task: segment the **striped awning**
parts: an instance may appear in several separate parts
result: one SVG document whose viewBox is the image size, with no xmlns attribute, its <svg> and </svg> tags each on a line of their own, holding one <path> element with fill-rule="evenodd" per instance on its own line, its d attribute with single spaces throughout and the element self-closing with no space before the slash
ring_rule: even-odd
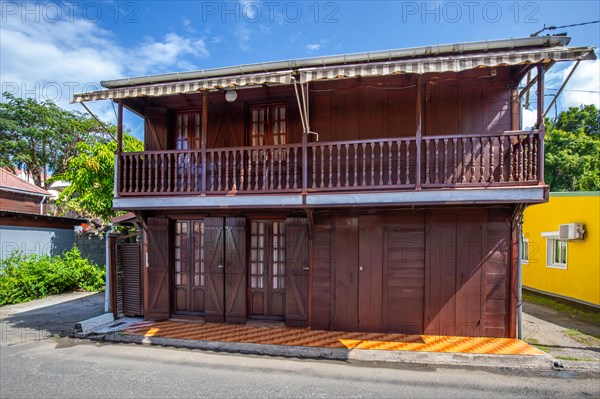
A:
<svg viewBox="0 0 600 399">
<path fill-rule="evenodd" d="M 254 74 L 192 80 L 135 86 L 81 93 L 75 94 L 72 102 L 79 102 L 112 99 L 119 99 L 150 96 L 151 97 L 190 93 L 209 90 L 233 88 L 248 86 L 253 86 L 267 84 L 291 84 L 292 75 L 290 71 L 281 72 Z"/>
<path fill-rule="evenodd" d="M 476 68 L 528 64 L 555 61 L 582 60 L 592 60 L 596 59 L 593 47 L 570 48 L 566 47 L 552 47 L 489 53 L 483 53 L 441 56 L 433 53 L 426 57 L 414 58 L 382 62 L 366 62 L 354 64 L 305 68 L 299 68 L 295 71 L 290 70 L 273 72 L 251 73 L 240 75 L 150 84 L 132 86 L 75 94 L 72 102 L 79 102 L 112 99 L 120 99 L 151 96 L 151 97 L 190 93 L 209 90 L 235 88 L 268 84 L 277 85 L 292 84 L 292 74 L 300 73 L 300 81 L 304 83 L 317 80 L 391 75 L 396 74 L 417 74 L 451 72 L 457 72 Z"/>
<path fill-rule="evenodd" d="M 554 47 L 554 48 L 482 54 L 457 55 L 438 57 L 433 55 L 429 58 L 413 59 L 407 59 L 385 62 L 323 67 L 301 70 L 301 81 L 304 83 L 317 80 L 361 77 L 380 76 L 405 73 L 410 74 L 440 73 L 447 72 L 458 72 L 470 69 L 485 67 L 496 67 L 554 61 L 581 60 L 587 59 L 592 60 L 596 59 L 593 47 L 572 48 L 564 47 Z"/>
</svg>

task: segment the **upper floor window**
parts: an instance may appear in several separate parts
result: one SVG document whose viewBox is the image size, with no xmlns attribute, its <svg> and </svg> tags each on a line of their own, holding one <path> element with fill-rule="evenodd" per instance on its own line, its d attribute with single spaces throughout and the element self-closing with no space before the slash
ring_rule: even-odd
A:
<svg viewBox="0 0 600 399">
<path fill-rule="evenodd" d="M 250 146 L 278 145 L 283 145 L 288 143 L 287 134 L 287 114 L 285 104 L 268 104 L 264 105 L 254 105 L 249 108 L 250 117 L 249 126 Z"/>
<path fill-rule="evenodd" d="M 200 112 L 182 112 L 176 114 L 176 123 L 175 130 L 176 134 L 175 141 L 175 149 L 180 150 L 197 149 L 201 149 L 201 116 Z"/>
</svg>

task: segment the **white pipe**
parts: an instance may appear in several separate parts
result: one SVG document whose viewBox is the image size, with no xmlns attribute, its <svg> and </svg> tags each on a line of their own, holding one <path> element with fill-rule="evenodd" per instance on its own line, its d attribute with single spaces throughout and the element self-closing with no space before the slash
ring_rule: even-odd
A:
<svg viewBox="0 0 600 399">
<path fill-rule="evenodd" d="M 48 196 L 44 195 L 41 202 L 40 203 L 40 215 L 43 215 L 44 214 L 43 209 L 43 205 Z"/>
</svg>

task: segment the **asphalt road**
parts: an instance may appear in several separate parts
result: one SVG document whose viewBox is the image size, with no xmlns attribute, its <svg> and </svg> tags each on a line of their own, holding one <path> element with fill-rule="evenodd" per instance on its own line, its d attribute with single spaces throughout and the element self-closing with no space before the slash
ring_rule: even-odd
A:
<svg viewBox="0 0 600 399">
<path fill-rule="evenodd" d="M 577 374 L 569 372 L 529 372 L 505 370 L 459 369 L 427 367 L 394 367 L 371 364 L 351 364 L 346 362 L 307 360 L 237 355 L 124 344 L 103 344 L 68 338 L 66 325 L 57 314 L 69 315 L 68 306 L 80 316 L 86 314 L 92 317 L 101 307 L 101 296 L 80 298 L 68 302 L 35 309 L 24 308 L 9 312 L 0 310 L 1 315 L 0 346 L 0 398 L 165 397 L 245 397 L 256 398 L 391 397 L 508 398 L 513 397 L 542 398 L 600 397 L 600 384 L 596 375 Z"/>
</svg>

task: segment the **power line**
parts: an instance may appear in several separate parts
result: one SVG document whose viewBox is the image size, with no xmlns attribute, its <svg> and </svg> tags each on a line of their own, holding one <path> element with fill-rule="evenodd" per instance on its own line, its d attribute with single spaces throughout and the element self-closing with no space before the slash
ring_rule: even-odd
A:
<svg viewBox="0 0 600 399">
<path fill-rule="evenodd" d="M 598 21 L 593 21 L 580 23 L 561 26 L 552 26 L 546 27 L 545 23 L 543 27 L 541 30 L 540 30 L 530 35 L 530 37 L 535 37 L 539 35 L 541 33 L 546 30 L 554 30 L 563 28 L 580 26 L 598 23 L 600 23 L 600 20 L 596 20 Z"/>
</svg>

